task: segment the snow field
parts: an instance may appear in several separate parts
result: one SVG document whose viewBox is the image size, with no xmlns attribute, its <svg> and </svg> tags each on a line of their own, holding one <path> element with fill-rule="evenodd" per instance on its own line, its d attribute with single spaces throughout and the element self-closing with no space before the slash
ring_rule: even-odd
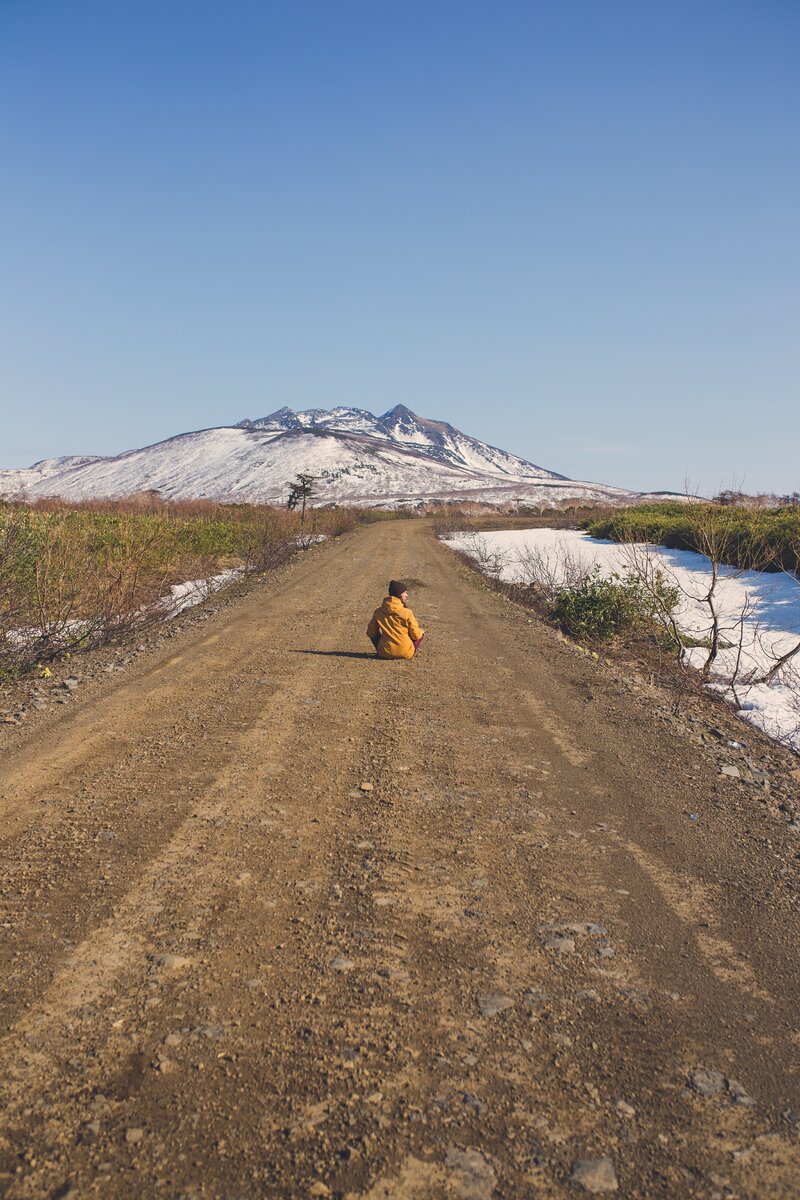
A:
<svg viewBox="0 0 800 1200">
<path fill-rule="evenodd" d="M 771 682 L 753 682 L 776 665 L 776 660 L 800 644 L 800 583 L 789 574 L 739 570 L 725 565 L 719 571 L 714 603 L 719 615 L 723 647 L 715 661 L 709 686 L 739 706 L 740 716 L 800 753 L 800 653 L 783 666 Z M 578 567 L 590 571 L 596 563 L 604 576 L 662 570 L 666 582 L 678 589 L 677 625 L 694 641 L 708 641 L 713 622 L 708 604 L 703 602 L 711 583 L 710 561 L 698 553 L 644 545 L 629 546 L 597 539 L 579 531 L 548 528 L 454 535 L 444 539 L 447 545 L 466 553 L 505 582 L 530 583 L 531 553 L 537 555 L 548 576 L 563 584 Z M 684 662 L 701 669 L 709 650 L 698 645 L 684 650 Z"/>
</svg>

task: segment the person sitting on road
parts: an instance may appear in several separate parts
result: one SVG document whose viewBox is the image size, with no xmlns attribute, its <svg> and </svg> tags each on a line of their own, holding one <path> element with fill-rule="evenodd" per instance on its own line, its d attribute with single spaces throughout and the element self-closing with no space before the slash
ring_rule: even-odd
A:
<svg viewBox="0 0 800 1200">
<path fill-rule="evenodd" d="M 378 657 L 385 659 L 411 659 L 419 647 L 424 635 L 417 622 L 412 611 L 406 606 L 408 595 L 406 585 L 403 581 L 391 580 L 389 586 L 389 594 L 384 598 L 380 607 L 374 613 L 367 630 L 367 635 L 374 645 Z"/>
</svg>

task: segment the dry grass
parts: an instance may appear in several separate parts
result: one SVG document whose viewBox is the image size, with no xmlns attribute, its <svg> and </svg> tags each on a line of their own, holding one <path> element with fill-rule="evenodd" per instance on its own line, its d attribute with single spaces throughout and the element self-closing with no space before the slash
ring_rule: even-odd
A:
<svg viewBox="0 0 800 1200">
<path fill-rule="evenodd" d="M 302 526 L 299 515 L 269 506 L 216 504 L 204 501 L 169 503 L 147 494 L 124 501 L 93 501 L 72 505 L 56 500 L 40 501 L 32 505 L 0 504 L 0 679 L 10 678 L 65 653 L 126 639 L 169 614 L 164 602 L 173 584 L 210 577 L 232 567 L 249 573 L 269 570 L 320 536 L 336 536 L 356 526 L 361 515 L 355 510 L 311 510 Z"/>
</svg>

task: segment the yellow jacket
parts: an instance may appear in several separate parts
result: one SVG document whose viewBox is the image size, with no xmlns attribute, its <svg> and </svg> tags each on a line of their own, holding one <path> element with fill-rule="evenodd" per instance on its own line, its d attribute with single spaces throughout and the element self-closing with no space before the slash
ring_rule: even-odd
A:
<svg viewBox="0 0 800 1200">
<path fill-rule="evenodd" d="M 424 636 L 411 610 L 403 605 L 399 597 L 387 596 L 383 600 L 381 605 L 374 613 L 367 630 L 367 636 L 371 639 L 380 634 L 377 650 L 379 657 L 390 659 L 394 658 L 409 659 L 414 655 L 415 649 L 413 642 Z"/>
</svg>

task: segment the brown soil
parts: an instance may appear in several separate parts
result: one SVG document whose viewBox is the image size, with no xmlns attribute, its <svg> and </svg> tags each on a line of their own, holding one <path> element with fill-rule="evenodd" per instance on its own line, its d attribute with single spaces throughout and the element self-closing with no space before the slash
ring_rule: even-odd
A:
<svg viewBox="0 0 800 1200">
<path fill-rule="evenodd" d="M 335 1197 L 404 1200 L 575 1197 L 617 1187 L 624 1197 L 795 1197 L 800 1193 L 797 836 L 759 784 L 719 776 L 719 757 L 698 740 L 697 716 L 676 722 L 482 583 L 433 538 L 424 522 L 369 526 L 316 550 L 239 599 L 48 715 L 4 732 L 0 788 L 2 827 L 0 1019 L 0 1194 L 9 1197 Z M 420 580 L 411 602 L 429 636 L 413 663 L 382 663 L 366 652 L 365 624 L 391 576 Z M 736 723 L 742 742 L 758 739 Z"/>
</svg>

